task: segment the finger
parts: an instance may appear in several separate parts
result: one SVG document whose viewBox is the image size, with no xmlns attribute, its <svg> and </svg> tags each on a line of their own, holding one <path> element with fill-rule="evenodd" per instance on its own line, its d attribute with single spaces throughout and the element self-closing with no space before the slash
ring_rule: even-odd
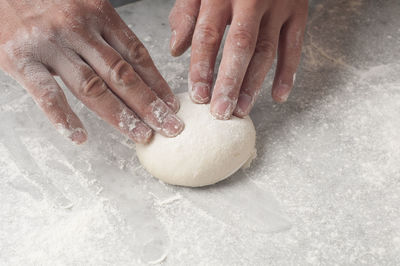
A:
<svg viewBox="0 0 400 266">
<path fill-rule="evenodd" d="M 117 52 L 104 41 L 100 39 L 91 43 L 91 49 L 83 49 L 79 52 L 84 59 L 108 85 L 114 94 L 116 95 L 143 120 L 143 121 L 157 132 L 167 137 L 175 137 L 182 131 L 184 127 L 183 123 L 167 105 L 164 101 L 159 98 L 142 80 L 129 63 L 124 60 L 118 52 Z"/>
<path fill-rule="evenodd" d="M 140 143 L 145 143 L 149 141 L 152 135 L 152 130 L 140 120 L 140 118 L 131 110 L 117 97 L 112 93 L 102 79 L 76 54 L 69 50 L 63 50 L 55 61 L 53 68 L 72 92 L 79 99 L 89 108 L 98 114 L 104 120 L 116 128 L 135 142 Z"/>
<path fill-rule="evenodd" d="M 302 15 L 300 16 L 293 16 L 283 26 L 279 42 L 277 67 L 272 89 L 272 97 L 277 102 L 285 102 L 289 96 L 294 84 L 296 71 L 300 61 L 301 55 L 301 51 L 306 22 L 306 16 Z"/>
<path fill-rule="evenodd" d="M 278 42 L 281 25 L 279 24 L 275 25 L 268 17 L 265 17 L 262 22 L 255 50 L 243 81 L 236 107 L 233 114 L 239 117 L 243 117 L 249 114 L 261 90 L 261 87 L 266 76 L 271 67 L 276 56 Z"/>
<path fill-rule="evenodd" d="M 25 75 L 21 77 L 17 77 L 17 79 L 27 90 L 32 96 L 35 101 L 42 109 L 52 123 L 62 135 L 67 137 L 77 144 L 83 144 L 87 139 L 87 133 L 81 121 L 71 109 L 63 92 L 56 81 L 52 76 L 45 66 L 39 63 L 33 63 L 25 66 L 25 73 L 35 73 L 32 75 Z"/>
<path fill-rule="evenodd" d="M 199 17 L 196 26 L 192 43 L 191 61 L 189 79 L 189 93 L 193 101 L 197 103 L 207 103 L 210 99 L 210 92 L 212 84 L 214 68 L 217 55 L 227 22 L 228 18 L 227 7 L 218 5 L 218 8 L 210 4 L 202 4 L 200 10 Z"/>
<path fill-rule="evenodd" d="M 245 9 L 235 13 L 233 17 L 231 27 L 228 34 L 223 53 L 223 57 L 219 68 L 219 72 L 214 89 L 211 102 L 211 114 L 218 119 L 224 120 L 229 119 L 235 108 L 240 88 L 248 66 L 254 51 L 258 33 L 261 17 L 258 11 L 254 10 L 247 10 Z"/>
<path fill-rule="evenodd" d="M 193 33 L 195 28 L 196 22 L 200 7 L 200 0 L 177 0 L 169 16 L 169 20 L 171 29 L 170 50 L 173 56 L 179 56 L 185 52 L 190 46 Z"/>
<path fill-rule="evenodd" d="M 103 32 L 103 36 L 106 42 L 118 52 L 127 62 L 131 64 L 135 71 L 147 85 L 149 87 L 176 113 L 179 109 L 179 101 L 174 95 L 169 86 L 157 69 L 147 50 L 141 42 L 119 16 L 115 14 L 118 23 L 112 24 L 107 24 Z"/>
</svg>

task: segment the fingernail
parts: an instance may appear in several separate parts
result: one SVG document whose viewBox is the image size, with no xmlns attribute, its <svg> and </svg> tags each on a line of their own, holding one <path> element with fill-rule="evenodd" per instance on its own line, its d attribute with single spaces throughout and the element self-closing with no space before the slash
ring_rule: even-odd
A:
<svg viewBox="0 0 400 266">
<path fill-rule="evenodd" d="M 252 105 L 252 97 L 247 94 L 242 93 L 239 96 L 237 104 L 235 111 L 235 113 L 239 115 L 240 116 L 244 116 L 248 115 L 250 109 Z"/>
<path fill-rule="evenodd" d="M 153 130 L 144 125 L 145 124 L 140 123 L 134 130 L 129 132 L 129 134 L 133 141 L 137 143 L 144 144 L 149 142 L 153 134 Z"/>
<path fill-rule="evenodd" d="M 171 51 L 173 51 L 175 47 L 176 43 L 176 30 L 173 30 L 171 36 L 170 43 L 170 47 Z"/>
<path fill-rule="evenodd" d="M 287 101 L 288 98 L 290 93 L 291 87 L 287 85 L 283 84 L 281 84 L 273 90 L 273 96 L 276 101 L 282 103 L 286 101 Z"/>
<path fill-rule="evenodd" d="M 211 112 L 214 117 L 221 120 L 228 120 L 230 117 L 232 113 L 234 108 L 233 101 L 227 97 L 225 96 L 221 96 L 223 97 L 219 97 L 212 106 Z"/>
<path fill-rule="evenodd" d="M 179 108 L 180 108 L 180 104 L 178 100 L 175 96 L 176 95 L 171 94 L 171 95 L 166 96 L 164 100 L 164 101 L 175 113 L 178 112 Z"/>
<path fill-rule="evenodd" d="M 177 116 L 173 114 L 169 114 L 164 120 L 162 124 L 162 128 L 161 129 L 165 136 L 170 137 L 174 137 L 180 134 L 184 128 L 184 124 Z"/>
<path fill-rule="evenodd" d="M 58 132 L 65 137 L 69 138 L 71 141 L 78 145 L 84 143 L 87 139 L 87 133 L 85 129 L 79 127 L 75 128 L 66 128 L 65 125 L 61 124 L 62 123 L 57 123 L 55 126 Z"/>
<path fill-rule="evenodd" d="M 75 128 L 77 129 L 73 129 L 69 137 L 74 143 L 80 145 L 78 144 L 83 144 L 87 139 L 87 134 L 86 130 L 85 130 L 81 128 Z"/>
<path fill-rule="evenodd" d="M 193 86 L 190 94 L 193 101 L 197 103 L 207 103 L 210 99 L 210 86 L 207 84 L 202 82 L 198 82 L 193 85 Z"/>
</svg>

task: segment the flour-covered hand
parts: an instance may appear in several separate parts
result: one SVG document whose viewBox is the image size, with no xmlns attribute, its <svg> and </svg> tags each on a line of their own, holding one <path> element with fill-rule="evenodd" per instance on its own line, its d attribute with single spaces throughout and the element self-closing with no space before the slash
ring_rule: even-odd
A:
<svg viewBox="0 0 400 266">
<path fill-rule="evenodd" d="M 301 50 L 307 15 L 308 5 L 308 0 L 177 0 L 170 16 L 170 23 L 172 30 L 172 35 L 170 45 L 172 55 L 176 56 L 180 55 L 191 45 L 192 49 L 189 79 L 189 91 L 193 101 L 199 103 L 208 103 L 211 99 L 211 112 L 217 119 L 229 119 L 232 114 L 241 117 L 248 115 L 260 91 L 263 81 L 273 62 L 278 51 L 278 61 L 272 91 L 272 96 L 275 101 L 280 102 L 286 101 L 293 86 L 295 74 L 300 60 Z M 229 30 L 223 51 L 223 56 L 214 88 L 211 96 L 211 89 L 216 58 L 225 30 L 230 23 Z"/>
<path fill-rule="evenodd" d="M 145 143 L 152 137 L 152 129 L 168 137 L 176 136 L 183 128 L 183 124 L 175 114 L 180 104 L 158 71 L 144 46 L 119 16 L 107 0 L 72 0 L 54 1 L 40 0 L 22 1 L 0 0 L 0 67 L 25 87 L 56 127 L 76 143 L 83 143 L 87 138 L 87 134 L 82 123 L 67 103 L 66 97 L 53 76 L 58 75 L 77 98 L 106 121 L 136 142 Z"/>
</svg>

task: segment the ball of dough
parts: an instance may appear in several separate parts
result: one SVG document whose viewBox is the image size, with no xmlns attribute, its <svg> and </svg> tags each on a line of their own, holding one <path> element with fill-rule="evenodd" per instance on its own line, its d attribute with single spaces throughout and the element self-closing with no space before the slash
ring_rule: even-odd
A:
<svg viewBox="0 0 400 266">
<path fill-rule="evenodd" d="M 230 176 L 244 165 L 249 164 L 256 154 L 255 144 L 256 134 L 252 120 L 248 117 L 241 119 L 233 116 L 230 120 L 225 121 L 217 120 L 210 114 L 209 105 L 200 104 L 196 104 L 191 101 L 187 93 L 177 94 L 180 101 L 181 105 L 178 115 L 185 123 L 185 128 L 181 134 L 174 138 L 168 138 L 158 134 L 155 135 L 151 143 L 144 145 L 140 144 L 136 145 L 137 155 L 143 166 L 155 177 L 167 183 L 175 185 L 194 187 L 203 186 L 213 184 Z"/>
</svg>

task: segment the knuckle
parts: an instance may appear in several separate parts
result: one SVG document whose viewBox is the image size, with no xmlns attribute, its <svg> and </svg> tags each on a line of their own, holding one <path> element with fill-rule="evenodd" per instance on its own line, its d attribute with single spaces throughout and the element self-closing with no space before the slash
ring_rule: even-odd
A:
<svg viewBox="0 0 400 266">
<path fill-rule="evenodd" d="M 39 38 L 41 39 L 37 42 L 44 46 L 47 46 L 52 45 L 52 48 L 54 48 L 54 45 L 59 41 L 60 29 L 56 27 L 52 26 L 49 26 L 49 33 L 44 35 Z"/>
<path fill-rule="evenodd" d="M 108 10 L 110 10 L 111 4 L 110 6 L 109 0 L 90 0 L 92 1 L 87 1 L 89 5 L 88 7 L 96 14 L 102 15 Z"/>
<path fill-rule="evenodd" d="M 253 16 L 262 13 L 265 9 L 265 7 L 270 3 L 268 3 L 269 1 L 251 0 L 246 0 L 246 5 L 245 9 L 247 13 L 253 15 Z"/>
<path fill-rule="evenodd" d="M 76 27 L 80 25 L 78 17 L 80 17 L 81 10 L 77 4 L 73 4 L 68 7 L 68 8 L 60 10 L 60 11 L 59 15 L 55 21 L 59 22 L 57 23 L 56 24 L 57 28 L 61 28 L 62 29 L 66 28 L 66 26 L 70 26 L 67 28 L 72 28 Z"/>
<path fill-rule="evenodd" d="M 150 61 L 150 56 L 147 50 L 143 44 L 135 37 L 133 37 L 129 43 L 128 46 L 128 58 L 134 63 L 140 65 L 147 65 L 151 60 Z"/>
<path fill-rule="evenodd" d="M 94 74 L 91 74 L 91 75 L 84 79 L 83 83 L 81 87 L 80 95 L 81 95 L 86 98 L 97 98 L 104 94 L 107 91 L 107 87 L 103 81 L 100 77 Z"/>
<path fill-rule="evenodd" d="M 86 1 L 72 0 L 67 7 L 60 10 L 55 19 L 55 25 L 62 30 L 66 28 L 70 29 L 72 31 L 77 32 L 85 30 L 85 24 L 92 23 L 96 24 L 99 22 L 94 22 L 91 18 L 91 16 L 95 16 L 100 19 L 96 21 L 104 21 L 103 19 L 109 15 L 109 11 L 111 6 L 108 0 L 96 0 Z"/>
<path fill-rule="evenodd" d="M 219 89 L 216 89 L 216 95 L 225 96 L 232 100 L 236 100 L 238 98 L 237 97 L 236 93 L 240 87 L 240 85 L 238 82 L 237 78 L 229 76 L 230 75 L 223 75 L 222 78 L 222 85 L 217 88 Z"/>
<path fill-rule="evenodd" d="M 268 39 L 264 38 L 260 38 L 256 46 L 255 53 L 261 55 L 266 58 L 269 59 L 274 59 L 276 54 L 277 49 L 276 44 L 272 41 Z"/>
<path fill-rule="evenodd" d="M 233 41 L 239 49 L 241 49 L 248 50 L 252 48 L 254 44 L 254 36 L 252 32 L 244 28 L 239 28 L 241 29 L 237 29 L 233 34 L 232 39 Z"/>
<path fill-rule="evenodd" d="M 108 6 L 108 0 L 94 0 L 90 1 L 95 7 L 102 8 Z"/>
<path fill-rule="evenodd" d="M 191 75 L 190 77 L 192 81 L 198 80 L 199 81 L 210 81 L 211 83 L 213 76 L 213 71 L 212 67 L 209 63 L 208 61 L 200 61 L 191 65 Z"/>
<path fill-rule="evenodd" d="M 111 79 L 113 83 L 119 86 L 126 87 L 137 87 L 140 81 L 140 79 L 131 66 L 126 61 L 121 58 L 119 58 L 112 64 L 110 74 L 111 72 Z"/>
<path fill-rule="evenodd" d="M 33 66 L 36 60 L 33 46 L 37 45 L 38 41 L 34 38 L 29 35 L 29 33 L 26 33 L 26 38 L 19 42 L 12 41 L 9 40 L 5 43 L 2 42 L 0 46 L 0 59 L 2 62 L 2 66 L 7 68 L 11 66 L 15 68 L 19 71 L 25 68 L 29 68 Z"/>
<path fill-rule="evenodd" d="M 2 65 L 6 71 L 8 68 L 9 70 L 10 66 L 15 66 L 18 71 L 25 72 L 22 70 L 28 66 L 28 62 L 20 64 L 22 63 L 19 62 L 28 61 L 31 57 L 32 59 L 32 53 L 24 48 L 24 46 L 13 46 L 9 47 L 1 47 L 0 50 L 0 59 L 5 62 L 7 62 L 6 64 L 2 64 Z"/>
<path fill-rule="evenodd" d="M 223 75 L 222 76 L 223 84 L 224 84 L 227 86 L 225 87 L 227 91 L 231 91 L 234 87 L 236 84 L 237 86 L 238 81 L 237 77 L 226 73 Z"/>
<path fill-rule="evenodd" d="M 220 39 L 220 35 L 218 29 L 214 26 L 210 24 L 199 24 L 196 29 L 195 36 L 196 36 L 196 40 L 199 42 L 200 46 L 205 47 L 213 48 L 219 44 Z"/>
</svg>

